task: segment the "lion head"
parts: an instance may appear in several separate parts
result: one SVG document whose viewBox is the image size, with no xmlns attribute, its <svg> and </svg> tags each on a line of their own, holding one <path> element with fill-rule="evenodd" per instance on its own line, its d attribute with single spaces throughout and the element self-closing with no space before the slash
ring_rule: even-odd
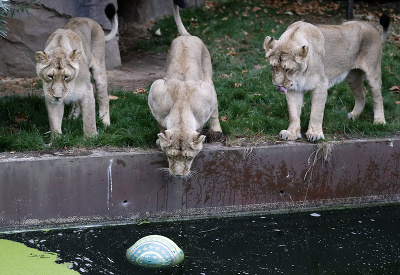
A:
<svg viewBox="0 0 400 275">
<path fill-rule="evenodd" d="M 267 36 L 264 41 L 264 48 L 266 52 L 266 56 L 269 60 L 269 63 L 272 70 L 272 81 L 275 86 L 282 92 L 286 93 L 287 89 L 291 89 L 296 90 L 297 86 L 296 77 L 305 71 L 306 68 L 305 59 L 307 56 L 309 47 L 305 45 L 299 46 L 294 43 L 286 43 L 284 44 L 279 41 Z"/>
<path fill-rule="evenodd" d="M 73 50 L 68 53 L 62 50 L 50 52 L 40 51 L 36 52 L 36 59 L 37 61 L 36 70 L 39 77 L 43 82 L 43 88 L 49 100 L 56 103 L 62 102 L 67 96 L 79 71 L 79 61 L 81 54 L 81 50 Z"/>
<path fill-rule="evenodd" d="M 157 141 L 162 150 L 166 155 L 168 159 L 169 165 L 169 171 L 172 175 L 177 176 L 184 177 L 189 175 L 191 166 L 194 158 L 201 151 L 203 142 L 205 138 L 205 135 L 200 135 L 194 131 L 183 136 L 183 135 L 170 130 L 167 130 L 158 134 L 159 139 Z"/>
</svg>

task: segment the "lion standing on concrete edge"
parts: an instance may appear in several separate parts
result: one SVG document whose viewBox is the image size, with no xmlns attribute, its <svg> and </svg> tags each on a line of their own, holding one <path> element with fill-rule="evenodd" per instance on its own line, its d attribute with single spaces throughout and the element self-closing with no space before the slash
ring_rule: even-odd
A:
<svg viewBox="0 0 400 275">
<path fill-rule="evenodd" d="M 374 103 L 374 124 L 385 124 L 384 112 L 381 91 L 381 69 L 382 45 L 386 39 L 390 22 L 390 18 L 385 14 L 380 17 L 380 24 L 384 27 L 381 36 L 378 31 L 370 25 L 364 22 L 351 21 L 340 25 L 314 25 L 300 21 L 291 24 L 277 41 L 267 35 L 264 41 L 264 48 L 273 72 L 272 80 L 277 89 L 285 93 L 287 101 L 290 121 L 288 129 L 280 131 L 280 138 L 286 140 L 294 140 L 301 137 L 300 128 L 300 117 L 304 92 L 311 91 L 311 112 L 309 125 L 306 134 L 308 140 L 312 142 L 324 138 L 322 126 L 325 104 L 327 97 L 327 90 L 335 84 L 347 79 L 348 84 L 355 97 L 355 104 L 353 110 L 347 115 L 351 119 L 356 119 L 364 109 L 366 90 L 363 84 L 364 78 L 369 85 Z"/>
<path fill-rule="evenodd" d="M 64 111 L 64 104 L 74 104 L 70 116 L 76 118 L 82 114 L 84 136 L 92 136 L 97 134 L 95 111 L 95 101 L 90 73 L 92 73 L 96 88 L 99 104 L 99 115 L 106 126 L 110 124 L 109 101 L 107 90 L 107 78 L 105 64 L 105 42 L 114 38 L 118 30 L 118 18 L 113 4 L 108 4 L 105 10 L 105 13 L 112 23 L 112 30 L 106 37 L 101 26 L 93 20 L 88 18 L 73 18 L 62 28 L 57 30 L 50 36 L 45 45 L 45 50 L 36 52 L 36 58 L 37 62 L 36 69 L 37 74 L 42 81 L 46 106 L 49 118 L 50 129 L 52 138 L 62 133 L 61 127 Z"/>
<path fill-rule="evenodd" d="M 151 111 L 158 123 L 161 133 L 159 133 L 157 142 L 168 158 L 170 174 L 177 176 L 188 176 L 193 159 L 200 152 L 205 136 L 199 134 L 204 124 L 210 120 L 210 131 L 221 132 L 218 114 L 218 107 L 217 98 L 212 79 L 212 68 L 210 55 L 204 43 L 197 37 L 190 35 L 183 25 L 179 13 L 179 6 L 184 8 L 184 0 L 173 0 L 173 13 L 180 36 L 172 41 L 167 60 L 166 73 L 164 79 L 156 80 L 151 86 L 148 99 L 148 103 Z"/>
</svg>

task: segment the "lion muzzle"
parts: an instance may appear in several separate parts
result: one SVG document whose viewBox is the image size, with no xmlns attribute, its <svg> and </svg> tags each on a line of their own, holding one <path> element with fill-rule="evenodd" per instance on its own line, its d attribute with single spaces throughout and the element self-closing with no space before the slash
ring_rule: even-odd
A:
<svg viewBox="0 0 400 275">
<path fill-rule="evenodd" d="M 53 83 L 48 91 L 48 96 L 51 101 L 60 102 L 67 96 L 68 92 L 68 90 L 64 83 Z"/>
</svg>

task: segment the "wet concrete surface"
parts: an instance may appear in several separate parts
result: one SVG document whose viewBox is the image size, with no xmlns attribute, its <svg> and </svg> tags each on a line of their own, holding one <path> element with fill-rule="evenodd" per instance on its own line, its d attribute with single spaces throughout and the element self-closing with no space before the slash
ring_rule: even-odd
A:
<svg viewBox="0 0 400 275">
<path fill-rule="evenodd" d="M 369 140 L 357 140 L 341 142 L 327 142 L 315 144 L 290 142 L 276 145 L 257 147 L 234 148 L 212 145 L 207 145 L 194 160 L 192 170 L 196 171 L 194 178 L 174 178 L 161 169 L 169 166 L 162 151 L 144 151 L 113 152 L 91 151 L 85 155 L 78 156 L 21 154 L 11 155 L 7 153 L 0 154 L 0 229 L 11 229 L 104 223 L 135 222 L 146 220 L 182 219 L 234 215 L 246 212 L 269 211 L 288 211 L 324 207 L 338 207 L 365 204 L 380 204 L 400 200 L 400 137 L 394 137 L 389 139 Z"/>
</svg>

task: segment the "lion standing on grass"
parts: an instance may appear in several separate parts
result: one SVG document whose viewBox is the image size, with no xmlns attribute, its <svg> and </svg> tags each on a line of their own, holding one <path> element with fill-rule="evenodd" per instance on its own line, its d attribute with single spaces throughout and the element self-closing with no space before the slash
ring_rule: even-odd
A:
<svg viewBox="0 0 400 275">
<path fill-rule="evenodd" d="M 105 125 L 110 125 L 109 102 L 107 90 L 107 78 L 105 64 L 105 42 L 114 38 L 118 29 L 118 18 L 113 4 L 108 4 L 105 10 L 105 13 L 112 23 L 112 30 L 106 37 L 101 27 L 95 20 L 87 18 L 73 18 L 62 28 L 57 30 L 50 36 L 45 45 L 45 50 L 36 52 L 36 61 L 37 59 L 36 71 L 38 76 L 42 80 L 46 106 L 49 118 L 50 129 L 52 138 L 62 133 L 61 127 L 64 111 L 64 104 L 73 104 L 73 108 L 70 116 L 76 118 L 82 114 L 84 136 L 92 136 L 97 134 L 95 110 L 95 101 L 91 79 L 91 73 L 95 83 L 99 104 L 99 115 Z"/>
<path fill-rule="evenodd" d="M 179 13 L 179 5 L 183 8 L 184 0 L 173 0 L 173 12 L 178 31 L 181 36 L 173 40 L 169 51 L 165 77 L 154 82 L 151 86 L 148 99 L 148 103 L 151 111 L 158 123 L 161 133 L 159 133 L 157 142 L 168 158 L 170 174 L 177 176 L 188 176 L 193 159 L 200 152 L 205 136 L 200 134 L 204 124 L 209 120 L 210 124 L 210 131 L 221 132 L 218 113 L 218 102 L 212 79 L 212 68 L 210 55 L 205 45 L 198 37 L 192 36 L 188 33 L 183 25 Z"/>
<path fill-rule="evenodd" d="M 381 91 L 381 68 L 382 46 L 387 37 L 390 18 L 386 15 L 381 15 L 380 24 L 384 27 L 381 36 L 377 30 L 367 23 L 352 21 L 339 25 L 314 25 L 300 21 L 291 24 L 277 41 L 267 35 L 264 41 L 264 48 L 273 72 L 272 80 L 277 89 L 286 94 L 290 121 L 288 129 L 280 131 L 280 138 L 286 140 L 294 140 L 301 137 L 300 128 L 300 117 L 304 92 L 311 91 L 311 112 L 309 125 L 306 135 L 308 140 L 312 142 L 324 138 L 322 126 L 325 104 L 327 97 L 327 90 L 335 84 L 347 79 L 348 84 L 355 97 L 355 104 L 353 110 L 347 115 L 351 119 L 356 119 L 364 109 L 366 90 L 363 84 L 365 78 L 370 88 L 374 105 L 374 124 L 385 124 L 384 112 Z"/>
</svg>

